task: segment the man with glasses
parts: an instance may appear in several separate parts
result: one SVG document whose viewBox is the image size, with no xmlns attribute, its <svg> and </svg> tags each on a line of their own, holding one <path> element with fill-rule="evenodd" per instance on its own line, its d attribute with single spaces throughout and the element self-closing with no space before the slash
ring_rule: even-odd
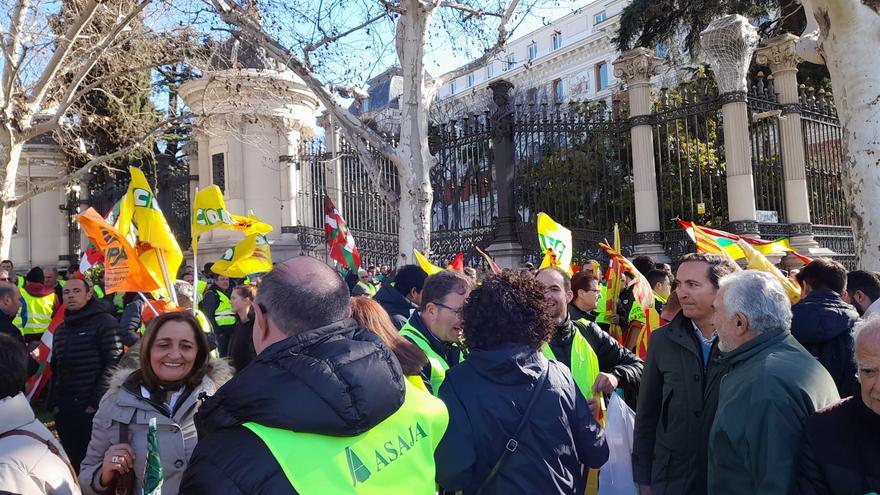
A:
<svg viewBox="0 0 880 495">
<path fill-rule="evenodd" d="M 566 365 L 571 371 L 578 388 L 590 404 L 591 408 L 595 407 L 594 398 L 599 394 L 609 394 L 619 387 L 623 389 L 628 401 L 634 405 L 644 364 L 640 359 L 592 322 L 586 319 L 574 319 L 569 312 L 569 303 L 573 300 L 572 281 L 566 273 L 557 267 L 543 268 L 538 272 L 536 278 L 545 287 L 545 298 L 556 327 L 555 333 L 544 350 L 545 355 Z M 592 272 L 578 272 L 579 293 L 587 292 L 587 304 L 580 308 L 589 313 L 595 306 L 600 292 L 598 280 Z M 591 370 L 589 364 L 593 354 L 599 369 Z"/>
<path fill-rule="evenodd" d="M 429 359 L 422 371 L 422 378 L 433 394 L 437 394 L 449 368 L 463 361 L 465 353 L 462 343 L 463 336 L 461 310 L 473 286 L 472 280 L 460 272 L 452 270 L 444 270 L 427 278 L 422 289 L 419 310 L 412 315 L 400 331 L 401 335 L 411 341 L 423 350 Z"/>
</svg>

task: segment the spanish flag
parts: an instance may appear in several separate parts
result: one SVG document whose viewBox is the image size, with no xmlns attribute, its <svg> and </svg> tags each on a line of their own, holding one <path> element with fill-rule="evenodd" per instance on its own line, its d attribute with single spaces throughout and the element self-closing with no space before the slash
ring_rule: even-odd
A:
<svg viewBox="0 0 880 495">
<path fill-rule="evenodd" d="M 780 272 L 764 255 L 760 253 L 744 240 L 739 240 L 738 244 L 745 254 L 748 261 L 748 269 L 758 270 L 772 275 L 782 286 L 785 290 L 792 304 L 798 303 L 800 296 L 800 288 Z"/>
</svg>

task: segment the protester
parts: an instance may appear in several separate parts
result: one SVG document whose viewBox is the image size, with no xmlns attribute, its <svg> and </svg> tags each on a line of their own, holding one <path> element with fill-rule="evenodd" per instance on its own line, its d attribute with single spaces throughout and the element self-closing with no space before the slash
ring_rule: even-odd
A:
<svg viewBox="0 0 880 495">
<path fill-rule="evenodd" d="M 57 302 L 63 300 L 63 286 L 66 282 L 61 276 L 57 267 L 52 266 L 44 267 L 44 284 L 47 288 L 51 288 L 55 293 Z"/>
<path fill-rule="evenodd" d="M 817 258 L 805 266 L 797 275 L 802 291 L 802 299 L 792 307 L 791 333 L 830 373 L 836 384 L 841 397 L 848 397 L 858 393 L 858 384 L 856 378 L 856 366 L 853 354 L 854 349 L 853 328 L 859 316 L 857 311 L 841 299 L 846 287 L 847 271 L 839 262 L 826 258 Z"/>
<path fill-rule="evenodd" d="M 84 493 L 97 495 L 106 492 L 116 477 L 130 471 L 134 473 L 134 487 L 142 487 L 144 483 L 149 447 L 147 434 L 150 418 L 156 418 L 163 480 L 161 492 L 165 495 L 177 494 L 184 470 L 197 441 L 194 417 L 201 403 L 199 397 L 204 394 L 211 395 L 231 377 L 232 371 L 223 360 L 210 360 L 206 337 L 191 313 L 176 311 L 162 314 L 151 321 L 144 337 L 137 368 L 118 368 L 111 378 L 109 390 L 102 400 L 95 417 L 87 453 L 82 463 L 79 477 Z"/>
<path fill-rule="evenodd" d="M 428 276 L 418 265 L 404 265 L 398 269 L 390 283 L 383 283 L 381 287 L 373 297 L 389 315 L 394 325 L 398 330 L 402 328 L 406 322 L 418 308 L 421 298 L 421 293 L 424 283 Z"/>
<path fill-rule="evenodd" d="M 50 405 L 57 411 L 54 416 L 60 440 L 77 472 L 86 451 L 91 434 L 92 421 L 101 399 L 108 387 L 107 382 L 112 368 L 118 363 L 123 353 L 123 344 L 120 338 L 118 324 L 109 306 L 95 298 L 84 280 L 76 279 L 67 282 L 63 292 L 65 311 L 64 321 L 55 330 L 52 345 L 52 371 Z"/>
<path fill-rule="evenodd" d="M 422 373 L 423 378 L 430 391 L 436 395 L 448 369 L 464 360 L 465 350 L 461 342 L 463 335 L 461 324 L 461 309 L 473 286 L 471 280 L 460 272 L 453 270 L 444 270 L 427 278 L 421 293 L 420 309 L 412 315 L 399 333 L 411 341 L 425 352 L 429 362 L 424 367 Z"/>
<path fill-rule="evenodd" d="M 649 493 L 656 495 L 704 494 L 708 491 L 706 479 L 708 436 L 717 405 L 719 383 L 726 370 L 713 361 L 719 352 L 715 335 L 713 303 L 722 277 L 739 269 L 729 258 L 713 254 L 691 253 L 683 257 L 676 273 L 677 294 L 682 310 L 671 323 L 652 332 L 640 386 L 634 431 L 632 461 L 633 477 L 642 494 Z"/>
<path fill-rule="evenodd" d="M 51 322 L 54 312 L 60 304 L 55 295 L 54 288 L 47 287 L 44 283 L 45 279 L 43 271 L 40 267 L 34 267 L 26 274 L 24 289 L 20 292 L 23 300 L 23 307 L 13 323 L 21 329 L 23 335 L 37 339 L 48 327 Z"/>
<path fill-rule="evenodd" d="M 258 357 L 203 404 L 197 418 L 200 439 L 187 468 L 181 489 L 182 494 L 331 493 L 351 492 L 355 486 L 365 493 L 402 494 L 435 494 L 433 452 L 449 420 L 443 403 L 408 384 L 394 356 L 378 335 L 350 320 L 350 297 L 345 283 L 331 267 L 313 258 L 297 257 L 275 266 L 263 279 L 255 304 L 254 342 Z M 406 447 L 398 447 L 399 432 L 406 434 Z M 385 450 L 389 439 L 393 439 L 395 453 Z"/>
<path fill-rule="evenodd" d="M 582 466 L 598 468 L 608 459 L 608 450 L 602 429 L 598 426 L 567 368 L 560 363 L 548 360 L 539 350 L 553 333 L 554 322 L 541 298 L 544 287 L 529 275 L 504 274 L 490 277 L 471 293 L 463 309 L 464 331 L 471 353 L 465 362 L 451 369 L 438 394 L 449 409 L 450 424 L 436 452 L 437 480 L 441 487 L 454 491 L 462 490 L 465 494 L 487 493 L 584 494 L 585 484 Z"/>
<path fill-rule="evenodd" d="M 595 322 L 596 318 L 594 311 L 597 307 L 598 301 L 601 295 L 601 287 L 598 279 L 591 270 L 582 270 L 571 276 L 571 283 L 572 299 L 568 304 L 568 311 L 569 315 L 573 321 L 584 319 Z"/>
<path fill-rule="evenodd" d="M 591 407 L 596 407 L 593 397 L 596 393 L 608 394 L 613 393 L 619 386 L 633 401 L 637 395 L 643 369 L 643 362 L 595 324 L 585 319 L 574 321 L 569 315 L 568 306 L 573 297 L 571 281 L 566 273 L 558 267 L 542 268 L 537 274 L 536 279 L 544 288 L 544 298 L 555 327 L 548 346 L 544 347 L 544 355 L 563 364 L 569 369 L 580 391 L 589 402 Z M 598 295 L 598 280 L 592 272 L 586 272 L 586 288 Z M 598 369 L 591 369 L 592 354 L 598 365 Z"/>
<path fill-rule="evenodd" d="M 229 277 L 221 275 L 216 275 L 213 283 L 205 292 L 201 308 L 209 322 L 217 339 L 217 345 L 220 357 L 228 357 L 229 340 L 235 326 L 235 315 L 230 300 L 232 289 Z"/>
<path fill-rule="evenodd" d="M 0 334 L 4 334 L 26 345 L 26 341 L 21 333 L 20 329 L 13 324 L 13 320 L 15 316 L 21 308 L 21 301 L 19 289 L 14 285 L 8 282 L 0 282 Z M 28 354 L 28 376 L 34 375 L 38 370 L 39 364 L 32 354 Z"/>
<path fill-rule="evenodd" d="M 880 422 L 880 318 L 875 317 L 857 324 L 855 342 L 861 395 L 846 398 L 816 413 L 808 420 L 803 433 L 794 493 L 805 495 L 842 495 L 867 493 L 880 487 Z"/>
<path fill-rule="evenodd" d="M 37 419 L 22 391 L 28 375 L 27 370 L 28 362 L 26 349 L 19 339 L 0 333 L 0 492 L 23 495 L 79 495 L 81 492 L 77 483 L 76 473 L 59 443 L 48 429 Z"/>
<path fill-rule="evenodd" d="M 373 276 L 371 271 L 360 269 L 358 271 L 358 281 L 351 291 L 351 296 L 357 296 L 361 295 L 369 297 L 375 296 L 377 289 L 373 282 Z"/>
<path fill-rule="evenodd" d="M 666 271 L 655 269 L 648 272 L 649 273 L 645 276 L 652 289 L 654 297 L 654 308 L 658 313 L 662 312 L 662 307 L 667 301 L 671 293 L 671 281 Z"/>
<path fill-rule="evenodd" d="M 720 288 L 714 300 L 714 321 L 719 340 L 718 347 L 723 354 L 718 360 L 729 370 L 720 385 L 718 405 L 709 438 L 708 488 L 710 494 L 787 494 L 795 484 L 796 454 L 804 423 L 817 410 L 838 400 L 837 388 L 828 372 L 799 345 L 788 330 L 791 322 L 790 301 L 781 284 L 769 274 L 753 270 L 748 270 L 726 276 L 720 280 Z"/>
<path fill-rule="evenodd" d="M 846 288 L 842 295 L 843 301 L 855 307 L 857 311 L 862 318 L 868 318 L 875 314 L 880 314 L 880 303 L 876 302 L 880 299 L 880 278 L 874 273 L 861 270 L 848 272 L 847 279 Z"/>
<path fill-rule="evenodd" d="M 662 308 L 660 315 L 660 322 L 661 326 L 666 325 L 675 319 L 675 317 L 681 312 L 681 306 L 679 302 L 677 293 L 672 291 Z"/>
<path fill-rule="evenodd" d="M 258 289 L 252 285 L 242 285 L 237 287 L 232 291 L 231 304 L 236 316 L 236 323 L 231 336 L 229 354 L 234 367 L 240 371 L 256 357 L 253 341 L 253 332 L 254 318 L 253 303 Z"/>
<path fill-rule="evenodd" d="M 365 296 L 356 296 L 351 299 L 352 315 L 359 325 L 376 333 L 394 354 L 398 361 L 404 374 L 410 382 L 420 388 L 425 389 L 425 385 L 421 377 L 421 370 L 428 362 L 426 355 L 420 348 L 400 335 L 386 312 L 378 302 Z"/>
</svg>

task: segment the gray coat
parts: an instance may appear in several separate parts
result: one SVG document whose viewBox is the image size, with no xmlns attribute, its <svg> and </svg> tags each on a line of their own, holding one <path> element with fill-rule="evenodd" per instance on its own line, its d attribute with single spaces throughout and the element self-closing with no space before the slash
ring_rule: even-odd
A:
<svg viewBox="0 0 880 495">
<path fill-rule="evenodd" d="M 129 368 L 118 369 L 112 376 L 109 390 L 103 398 L 93 421 L 92 435 L 86 456 L 81 465 L 79 477 L 84 494 L 101 494 L 100 475 L 104 456 L 109 446 L 119 442 L 119 428 L 122 423 L 128 424 L 132 439 L 130 443 L 135 455 L 134 471 L 136 476 L 136 495 L 142 493 L 143 482 L 148 449 L 147 436 L 149 420 L 153 417 L 157 418 L 159 448 L 164 479 L 162 487 L 162 495 L 177 495 L 184 470 L 197 442 L 197 435 L 194 418 L 201 403 L 198 398 L 203 394 L 212 395 L 232 376 L 232 368 L 223 360 L 213 360 L 208 364 L 209 369 L 202 381 L 183 401 L 171 418 L 166 416 L 148 401 L 124 385 L 127 378 L 136 370 Z"/>
</svg>

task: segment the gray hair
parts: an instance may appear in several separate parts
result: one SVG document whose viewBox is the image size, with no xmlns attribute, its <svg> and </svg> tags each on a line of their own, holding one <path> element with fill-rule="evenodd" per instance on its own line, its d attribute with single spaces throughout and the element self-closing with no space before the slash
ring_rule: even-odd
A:
<svg viewBox="0 0 880 495">
<path fill-rule="evenodd" d="M 194 289 L 192 284 L 183 280 L 176 280 L 174 283 L 174 287 L 178 300 L 178 305 L 182 307 L 190 307 L 193 305 L 194 297 Z"/>
<path fill-rule="evenodd" d="M 874 315 L 858 321 L 854 328 L 854 350 L 856 349 L 859 337 L 863 334 L 865 339 L 873 337 L 876 339 L 880 339 L 880 315 Z M 870 333 L 876 334 L 878 335 L 869 335 Z"/>
<path fill-rule="evenodd" d="M 746 270 L 726 275 L 720 279 L 719 286 L 725 289 L 723 300 L 727 313 L 731 315 L 738 313 L 744 315 L 748 322 L 751 330 L 758 334 L 774 330 L 786 330 L 790 328 L 792 318 L 791 303 L 782 286 L 778 281 L 768 274 L 753 270 Z"/>
</svg>

